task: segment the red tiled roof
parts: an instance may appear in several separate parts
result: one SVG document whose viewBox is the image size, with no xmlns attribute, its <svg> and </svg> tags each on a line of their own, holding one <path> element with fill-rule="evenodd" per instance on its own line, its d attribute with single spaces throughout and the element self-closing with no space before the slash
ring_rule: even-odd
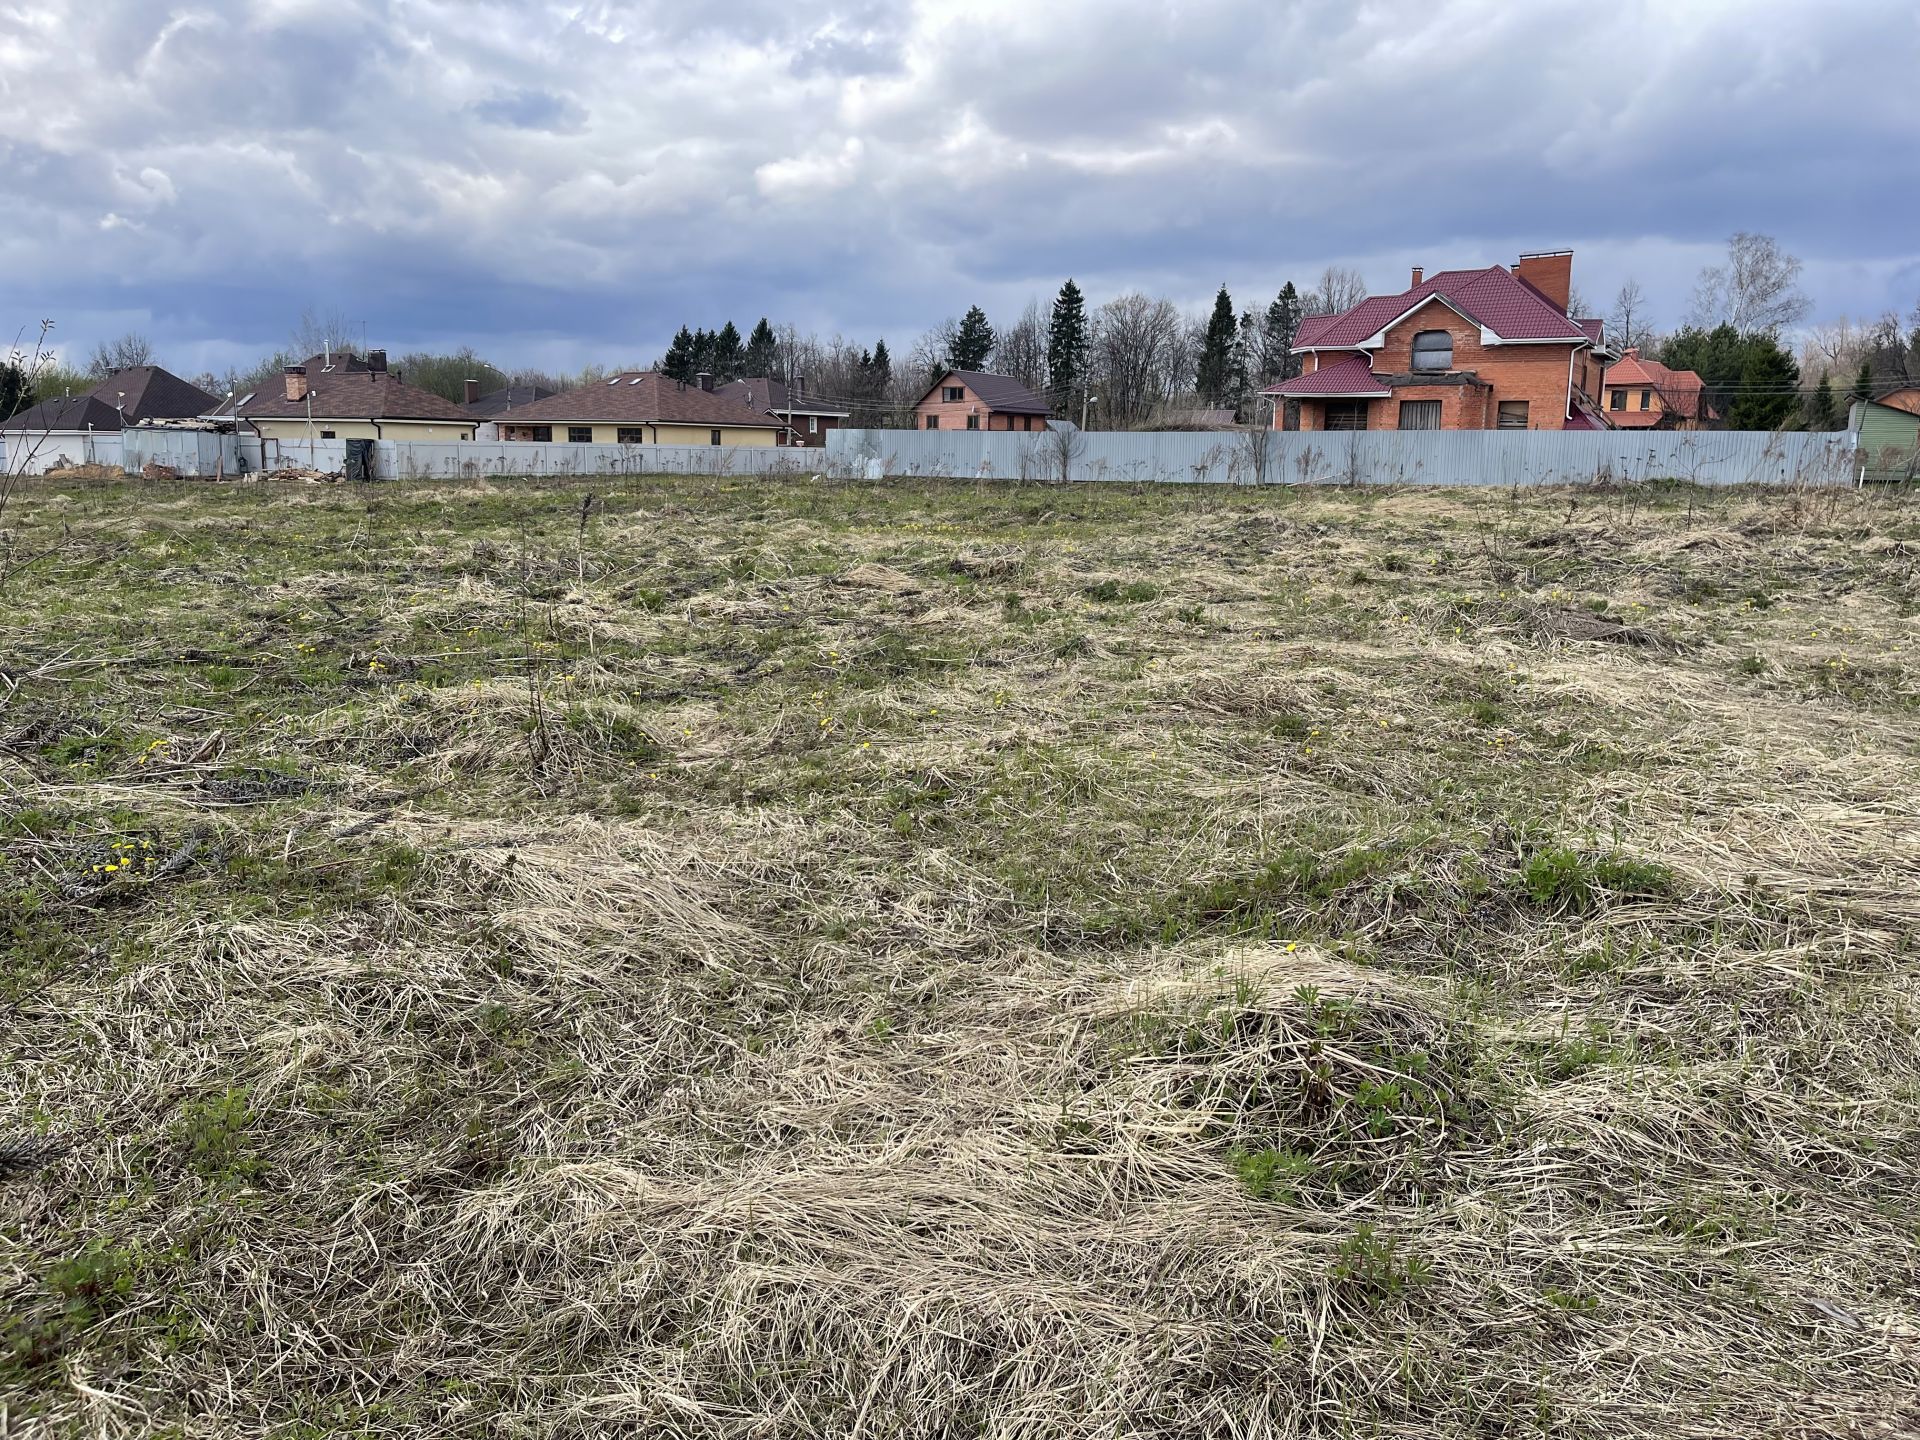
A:
<svg viewBox="0 0 1920 1440">
<path fill-rule="evenodd" d="M 1578 318 L 1573 321 L 1587 336 L 1590 341 L 1597 347 L 1604 345 L 1604 320 L 1597 318 Z"/>
<path fill-rule="evenodd" d="M 1607 388 L 1651 387 L 1657 390 L 1664 406 L 1688 416 L 1711 418 L 1714 412 L 1698 402 L 1704 383 L 1695 371 L 1675 370 L 1640 355 L 1637 349 L 1629 349 L 1620 360 L 1605 371 L 1603 382 Z M 1608 416 L 1615 425 L 1625 428 L 1640 428 L 1657 423 L 1659 412 L 1609 411 Z M 1634 419 L 1641 414 L 1652 414 L 1652 419 Z"/>
<path fill-rule="evenodd" d="M 1360 355 L 1349 355 L 1332 361 L 1308 374 L 1293 378 L 1267 388 L 1263 393 L 1290 397 L 1387 396 L 1390 392 L 1374 375 L 1366 358 Z"/>
<path fill-rule="evenodd" d="M 1335 315 L 1310 317 L 1300 323 L 1295 349 L 1356 348 L 1425 300 L 1439 297 L 1501 340 L 1559 340 L 1588 343 L 1592 340 L 1582 326 L 1561 313 L 1534 288 L 1520 281 L 1501 265 L 1478 270 L 1442 271 L 1399 294 L 1370 296 L 1348 310 Z"/>
</svg>

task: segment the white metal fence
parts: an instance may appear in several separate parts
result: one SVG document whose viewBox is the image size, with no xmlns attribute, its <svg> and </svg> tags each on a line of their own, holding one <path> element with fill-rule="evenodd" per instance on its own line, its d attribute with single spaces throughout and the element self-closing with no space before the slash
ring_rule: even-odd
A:
<svg viewBox="0 0 1920 1440">
<path fill-rule="evenodd" d="M 372 469 L 378 479 L 651 474 L 917 476 L 1044 480 L 1066 477 L 1075 481 L 1153 483 L 1510 485 L 1675 479 L 1704 484 L 1847 484 L 1858 479 L 1857 437 L 1848 432 L 1781 435 L 1751 432 L 1264 432 L 1089 432 L 1082 434 L 833 430 L 825 448 L 575 445 L 510 442 L 375 442 Z M 119 435 L 34 437 L 33 471 L 77 463 L 120 465 L 131 475 L 160 464 L 185 476 L 226 476 L 295 466 L 336 474 L 345 468 L 347 441 L 271 441 L 190 431 L 134 428 Z"/>
<path fill-rule="evenodd" d="M 42 432 L 17 432 L 0 438 L 0 474 L 40 475 L 51 471 L 85 465 L 121 466 L 122 462 L 122 435 L 116 432 L 46 431 Z"/>
<path fill-rule="evenodd" d="M 1325 483 L 1459 485 L 1565 484 L 1607 479 L 1629 482 L 1672 478 L 1703 484 L 1848 484 L 1855 479 L 1855 437 L 1848 433 L 1556 431 L 1500 432 L 1145 432 L 1023 433 L 836 430 L 828 433 L 827 455 L 839 470 L 860 474 L 1032 479 L 1061 478 L 1063 459 L 1068 478 L 1078 481 L 1152 483 Z"/>
</svg>

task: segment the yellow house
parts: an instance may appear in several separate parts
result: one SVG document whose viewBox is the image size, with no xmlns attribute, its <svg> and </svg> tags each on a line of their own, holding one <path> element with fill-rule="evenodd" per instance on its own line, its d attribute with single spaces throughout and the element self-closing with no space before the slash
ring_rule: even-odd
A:
<svg viewBox="0 0 1920 1440">
<path fill-rule="evenodd" d="M 472 441 L 477 421 L 455 403 L 410 385 L 388 369 L 385 352 L 375 350 L 363 358 L 349 354 L 313 356 L 303 364 L 285 367 L 281 382 L 238 397 L 237 414 L 243 428 L 259 434 L 263 439 L 291 443 L 321 440 Z"/>
<path fill-rule="evenodd" d="M 628 372 L 515 409 L 510 419 L 495 417 L 500 440 L 521 442 L 638 445 L 643 444 L 764 447 L 776 445 L 787 427 L 770 415 L 712 390 L 712 377 L 703 375 L 698 383 L 678 382 L 655 371 Z"/>
</svg>

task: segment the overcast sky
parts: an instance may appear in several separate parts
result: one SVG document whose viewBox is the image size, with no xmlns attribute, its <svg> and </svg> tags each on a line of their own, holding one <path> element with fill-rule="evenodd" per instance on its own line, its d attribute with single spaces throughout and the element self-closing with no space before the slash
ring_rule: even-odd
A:
<svg viewBox="0 0 1920 1440">
<path fill-rule="evenodd" d="M 48 316 L 71 354 L 129 328 L 147 333 L 174 370 L 223 369 L 281 345 L 304 307 L 337 310 L 393 351 L 473 343 L 505 365 L 648 362 L 680 323 L 780 321 L 905 350 L 923 329 L 977 301 L 999 322 L 1073 274 L 1095 303 L 1134 286 L 1199 307 L 1223 280 L 1243 306 L 1334 263 L 1356 266 L 1377 290 L 1404 289 L 1408 270 L 1512 261 L 1521 249 L 1575 248 L 1575 286 L 1601 309 L 1627 276 L 1639 278 L 1662 325 L 1681 319 L 1695 273 L 1737 228 L 1772 233 L 1803 259 L 1816 317 L 1912 310 L 1920 294 L 1920 153 L 1913 90 L 1920 72 L 1920 8 L 1912 0 L 1356 3 L 1352 0 L 943 0 L 505 3 L 501 0 L 0 0 L 0 341 Z"/>
</svg>

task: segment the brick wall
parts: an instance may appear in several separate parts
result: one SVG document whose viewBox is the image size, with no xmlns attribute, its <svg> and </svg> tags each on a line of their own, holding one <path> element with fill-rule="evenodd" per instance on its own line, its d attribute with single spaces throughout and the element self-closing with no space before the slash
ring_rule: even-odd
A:
<svg viewBox="0 0 1920 1440">
<path fill-rule="evenodd" d="M 1571 343 L 1482 346 L 1478 328 L 1438 301 L 1423 306 L 1387 333 L 1383 348 L 1371 357 L 1377 374 L 1401 374 L 1411 372 L 1413 336 L 1423 330 L 1445 329 L 1453 339 L 1453 370 L 1473 371 L 1490 389 L 1481 402 L 1458 407 L 1445 419 L 1444 428 L 1491 428 L 1496 424 L 1499 401 L 1526 401 L 1529 406 L 1529 429 L 1564 429 L 1568 404 L 1569 362 L 1576 349 Z M 1396 420 L 1375 428 L 1393 428 Z"/>
</svg>

